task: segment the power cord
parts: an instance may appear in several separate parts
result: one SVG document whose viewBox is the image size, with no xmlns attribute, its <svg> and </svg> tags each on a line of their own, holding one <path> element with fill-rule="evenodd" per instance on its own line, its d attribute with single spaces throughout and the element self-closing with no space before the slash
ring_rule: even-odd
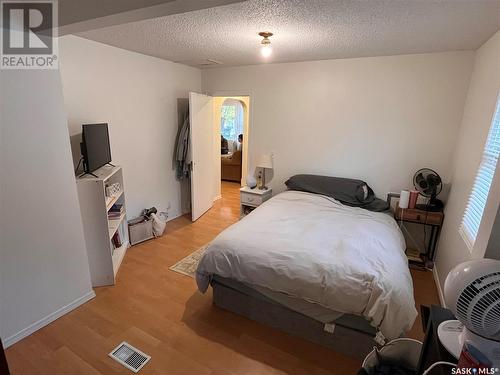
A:
<svg viewBox="0 0 500 375">
<path fill-rule="evenodd" d="M 424 233 L 424 248 L 426 251 L 426 253 L 428 249 L 427 244 L 427 224 L 428 214 L 428 210 L 430 203 L 430 198 L 426 203 L 424 225 L 423 224 Z M 429 256 L 429 254 L 426 254 L 426 256 Z"/>
<path fill-rule="evenodd" d="M 429 374 L 431 370 L 440 365 L 445 365 L 455 367 L 458 365 L 450 362 L 442 361 L 438 361 L 431 365 L 422 375 L 427 375 Z"/>
<path fill-rule="evenodd" d="M 401 209 L 400 222 L 400 228 L 402 232 L 406 233 L 409 238 L 415 247 L 421 252 L 420 245 L 410 232 L 406 227 L 404 224 L 404 215 L 405 209 L 403 208 L 399 208 Z"/>
<path fill-rule="evenodd" d="M 77 174 L 77 173 L 82 161 L 83 161 L 83 157 L 80 158 L 74 173 Z"/>
</svg>

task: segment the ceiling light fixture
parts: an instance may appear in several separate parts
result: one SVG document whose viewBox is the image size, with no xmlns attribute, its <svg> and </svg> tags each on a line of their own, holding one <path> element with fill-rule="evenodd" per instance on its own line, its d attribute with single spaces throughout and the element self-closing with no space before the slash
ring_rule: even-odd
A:
<svg viewBox="0 0 500 375">
<path fill-rule="evenodd" d="M 264 58 L 268 58 L 272 53 L 272 50 L 270 38 L 273 34 L 272 32 L 259 32 L 259 36 L 263 37 L 263 39 L 261 42 L 262 45 L 261 50 L 261 54 Z"/>
</svg>

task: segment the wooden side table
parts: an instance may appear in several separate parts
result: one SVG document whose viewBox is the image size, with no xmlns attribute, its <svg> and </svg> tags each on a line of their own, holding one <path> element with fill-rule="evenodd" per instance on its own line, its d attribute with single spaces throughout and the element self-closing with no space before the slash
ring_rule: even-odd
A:
<svg viewBox="0 0 500 375">
<path fill-rule="evenodd" d="M 420 255 L 420 259 L 409 258 L 410 264 L 419 268 L 433 268 L 437 244 L 444 217 L 444 213 L 441 211 L 437 212 L 427 211 L 419 209 L 402 209 L 397 205 L 394 215 L 395 220 L 402 222 L 414 223 L 431 227 L 431 232 L 429 240 L 426 246 L 426 252 Z"/>
<path fill-rule="evenodd" d="M 264 202 L 272 197 L 272 189 L 269 188 L 261 190 L 257 188 L 252 189 L 247 186 L 240 188 L 240 217 L 242 217 L 249 213 Z"/>
</svg>

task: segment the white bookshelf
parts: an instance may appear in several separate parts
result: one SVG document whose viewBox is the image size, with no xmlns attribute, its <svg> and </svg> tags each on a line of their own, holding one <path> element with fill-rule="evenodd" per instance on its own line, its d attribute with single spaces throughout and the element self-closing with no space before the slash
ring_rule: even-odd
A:
<svg viewBox="0 0 500 375">
<path fill-rule="evenodd" d="M 106 165 L 93 172 L 98 177 L 87 175 L 76 178 L 81 213 L 92 282 L 93 287 L 114 285 L 116 281 L 116 275 L 128 248 L 129 244 L 123 175 L 123 168 Z M 124 209 L 120 217 L 108 219 L 108 212 L 115 203 L 122 204 Z M 105 187 L 114 183 L 119 183 L 122 188 L 114 197 L 107 197 Z M 122 243 L 121 247 L 115 247 L 112 241 L 113 236 L 118 232 Z"/>
</svg>

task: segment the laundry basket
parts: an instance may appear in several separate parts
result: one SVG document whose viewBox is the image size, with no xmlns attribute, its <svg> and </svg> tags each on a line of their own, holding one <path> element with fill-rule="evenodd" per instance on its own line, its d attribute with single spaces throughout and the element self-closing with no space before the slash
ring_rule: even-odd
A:
<svg viewBox="0 0 500 375">
<path fill-rule="evenodd" d="M 389 364 L 396 365 L 410 369 L 416 372 L 422 347 L 422 342 L 413 339 L 405 338 L 399 338 L 391 341 L 380 349 L 376 348 L 366 356 L 362 366 L 365 371 L 369 374 L 373 374 L 375 366 L 379 365 L 379 360 L 383 361 L 384 364 Z"/>
<path fill-rule="evenodd" d="M 154 238 L 153 231 L 153 222 L 151 219 L 145 218 L 141 216 L 128 222 L 129 238 L 131 245 L 134 245 L 147 240 Z"/>
</svg>

